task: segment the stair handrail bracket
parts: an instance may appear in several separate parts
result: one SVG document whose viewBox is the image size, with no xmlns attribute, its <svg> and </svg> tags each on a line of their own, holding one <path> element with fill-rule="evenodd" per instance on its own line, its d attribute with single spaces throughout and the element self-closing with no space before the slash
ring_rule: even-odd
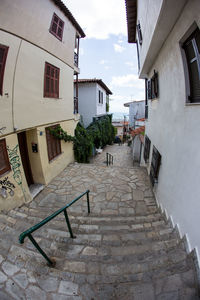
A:
<svg viewBox="0 0 200 300">
<path fill-rule="evenodd" d="M 89 194 L 90 190 L 86 190 L 86 191 L 77 197 L 68 204 L 55 212 L 41 221 L 20 234 L 19 239 L 19 243 L 22 244 L 24 243 L 24 240 L 27 236 L 33 244 L 41 254 L 48 262 L 51 265 L 55 264 L 48 258 L 48 257 L 40 247 L 36 241 L 31 234 L 38 229 L 53 219 L 58 215 L 63 212 L 64 212 L 65 219 L 69 230 L 70 236 L 71 238 L 75 238 L 75 236 L 73 234 L 72 230 L 68 216 L 67 212 L 67 208 L 68 208 L 85 195 L 87 195 L 87 200 L 88 213 L 89 215 L 90 211 Z"/>
<path fill-rule="evenodd" d="M 113 166 L 113 155 L 111 155 L 111 154 L 107 152 L 106 155 L 106 162 L 107 166 L 112 164 Z"/>
</svg>

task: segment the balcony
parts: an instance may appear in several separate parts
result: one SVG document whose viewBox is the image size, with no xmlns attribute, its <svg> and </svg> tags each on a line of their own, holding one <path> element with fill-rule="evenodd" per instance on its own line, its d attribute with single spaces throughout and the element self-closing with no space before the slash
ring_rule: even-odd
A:
<svg viewBox="0 0 200 300">
<path fill-rule="evenodd" d="M 74 54 L 74 64 L 78 69 L 78 55 L 75 51 Z"/>
<path fill-rule="evenodd" d="M 77 114 L 78 112 L 78 97 L 74 97 L 74 114 Z"/>
</svg>

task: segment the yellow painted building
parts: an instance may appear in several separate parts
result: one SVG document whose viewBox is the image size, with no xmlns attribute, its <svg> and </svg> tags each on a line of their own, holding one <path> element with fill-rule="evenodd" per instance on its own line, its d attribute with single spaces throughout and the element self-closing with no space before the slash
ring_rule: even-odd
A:
<svg viewBox="0 0 200 300">
<path fill-rule="evenodd" d="M 0 4 L 0 210 L 8 210 L 31 200 L 40 188 L 51 181 L 67 165 L 74 160 L 72 143 L 60 141 L 52 136 L 48 130 L 49 127 L 59 125 L 69 134 L 74 135 L 74 130 L 79 119 L 77 107 L 74 103 L 74 92 L 73 88 L 74 76 L 78 77 L 79 70 L 78 65 L 78 56 L 79 40 L 85 36 L 83 31 L 70 12 L 60 0 L 2 0 Z"/>
</svg>

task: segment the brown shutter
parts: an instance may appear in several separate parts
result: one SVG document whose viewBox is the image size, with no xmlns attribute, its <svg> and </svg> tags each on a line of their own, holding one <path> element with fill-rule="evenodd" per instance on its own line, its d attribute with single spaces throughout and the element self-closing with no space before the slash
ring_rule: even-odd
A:
<svg viewBox="0 0 200 300">
<path fill-rule="evenodd" d="M 49 161 L 50 161 L 54 158 L 60 154 L 61 154 L 61 144 L 60 140 L 54 137 L 50 132 L 48 127 L 47 129 L 46 127 L 46 132 L 47 148 Z M 51 126 L 52 129 L 57 127 L 59 125 L 53 125 L 55 126 Z"/>
<path fill-rule="evenodd" d="M 184 50 L 186 55 L 188 67 L 190 86 L 190 92 L 189 101 L 193 103 L 198 102 L 200 102 L 200 51 L 199 53 L 200 45 L 200 31 L 198 28 L 188 39 L 184 44 L 183 47 Z"/>
<path fill-rule="evenodd" d="M 10 170 L 11 169 L 8 156 L 6 145 L 6 143 L 5 139 L 1 140 L 0 141 L 0 175 L 1 175 Z"/>
<path fill-rule="evenodd" d="M 2 45 L 0 45 L 0 95 L 3 95 L 3 82 L 5 67 L 7 55 L 9 47 Z"/>
</svg>

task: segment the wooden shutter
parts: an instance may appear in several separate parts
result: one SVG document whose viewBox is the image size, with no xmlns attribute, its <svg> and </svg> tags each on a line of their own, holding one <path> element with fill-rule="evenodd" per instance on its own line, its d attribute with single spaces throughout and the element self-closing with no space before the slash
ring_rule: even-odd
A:
<svg viewBox="0 0 200 300">
<path fill-rule="evenodd" d="M 139 22 L 137 26 L 136 25 L 138 36 L 140 46 L 141 44 L 142 46 L 142 39 L 143 41 L 142 36 L 141 26 Z"/>
<path fill-rule="evenodd" d="M 184 50 L 186 55 L 188 68 L 190 85 L 190 92 L 189 101 L 193 103 L 200 102 L 200 31 L 198 28 L 189 38 L 184 44 L 183 47 Z"/>
<path fill-rule="evenodd" d="M 158 82 L 158 72 L 155 72 L 155 70 L 154 70 L 154 74 L 151 80 L 151 85 L 152 99 L 158 98 L 158 93 L 159 89 Z"/>
<path fill-rule="evenodd" d="M 6 61 L 8 51 L 9 47 L 2 45 L 0 45 L 0 95 L 3 95 L 3 83 L 4 73 Z"/>
<path fill-rule="evenodd" d="M 152 185 L 155 186 L 153 185 L 157 182 L 158 178 L 159 172 L 161 161 L 161 156 L 159 152 L 156 148 L 157 147 L 153 146 L 153 149 L 152 158 L 150 172 L 150 177 Z"/>
<path fill-rule="evenodd" d="M 64 28 L 64 23 L 54 12 L 54 15 L 53 15 L 51 24 L 50 29 L 49 31 L 60 40 L 62 41 L 63 34 Z"/>
<path fill-rule="evenodd" d="M 147 135 L 145 137 L 145 141 L 144 154 L 144 158 L 145 162 L 148 162 L 149 158 L 150 150 L 151 142 Z"/>
<path fill-rule="evenodd" d="M 55 137 L 50 133 L 49 128 L 54 129 L 59 125 L 56 125 L 46 128 L 46 134 L 47 148 L 49 161 L 50 161 L 54 158 L 60 154 L 61 154 L 61 143 L 59 139 Z"/>
<path fill-rule="evenodd" d="M 147 93 L 148 99 L 152 99 L 152 82 L 150 78 L 147 82 Z"/>
<path fill-rule="evenodd" d="M 60 69 L 46 62 L 45 65 L 44 83 L 44 97 L 55 98 L 59 98 L 59 79 Z"/>
<path fill-rule="evenodd" d="M 0 175 L 2 175 L 3 174 L 11 169 L 8 156 L 6 145 L 6 143 L 5 139 L 1 139 L 3 140 L 0 140 Z"/>
</svg>

